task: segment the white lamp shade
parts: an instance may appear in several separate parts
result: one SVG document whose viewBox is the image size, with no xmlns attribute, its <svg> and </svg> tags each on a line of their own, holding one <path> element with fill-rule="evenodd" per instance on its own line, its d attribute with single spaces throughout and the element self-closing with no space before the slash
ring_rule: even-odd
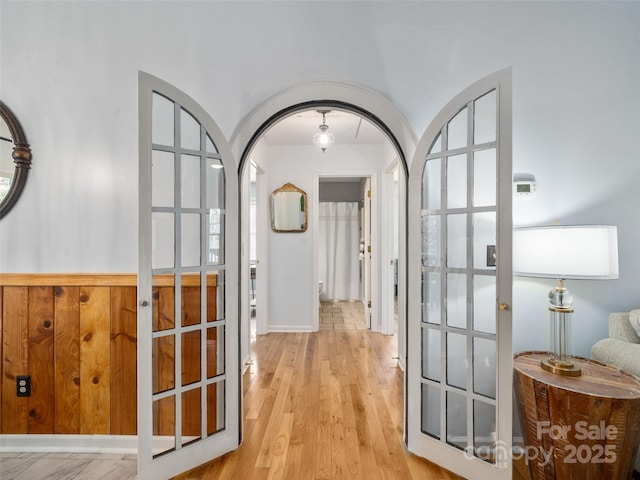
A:
<svg viewBox="0 0 640 480">
<path fill-rule="evenodd" d="M 554 226 L 513 229 L 513 275 L 550 278 L 575 279 L 613 279 L 618 278 L 617 226 L 583 225 L 579 226 Z"/>
</svg>

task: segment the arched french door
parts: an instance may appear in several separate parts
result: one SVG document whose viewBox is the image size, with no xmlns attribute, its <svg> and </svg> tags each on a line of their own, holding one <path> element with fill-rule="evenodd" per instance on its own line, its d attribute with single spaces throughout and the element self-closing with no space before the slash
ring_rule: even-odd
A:
<svg viewBox="0 0 640 480">
<path fill-rule="evenodd" d="M 226 140 L 214 122 L 194 100 L 165 82 L 141 72 L 139 77 L 140 155 L 139 178 L 138 383 L 138 460 L 140 480 L 170 478 L 234 449 L 239 445 L 241 401 L 238 343 L 238 181 L 236 167 Z"/>
<path fill-rule="evenodd" d="M 479 81 L 453 100 L 432 123 L 419 144 L 409 173 L 408 256 L 408 317 L 406 434 L 408 449 L 468 478 L 510 478 L 511 416 L 511 212 L 510 71 L 504 71 Z M 140 218 L 138 362 L 139 382 L 139 479 L 168 478 L 231 450 L 239 445 L 241 400 L 238 352 L 238 178 L 227 142 L 211 118 L 189 97 L 159 79 L 140 73 Z M 497 268 L 477 263 L 489 245 L 495 245 Z M 164 109 L 173 128 L 162 128 L 166 141 L 157 141 L 153 122 L 165 124 L 159 112 Z M 494 139 L 481 137 L 493 129 L 477 113 L 494 111 Z M 198 195 L 182 182 L 185 176 L 199 181 Z M 184 135 L 183 124 L 196 124 L 200 135 Z M 237 139 L 255 130 L 249 119 Z M 485 186 L 494 184 L 494 204 Z M 222 167 L 217 175 L 207 174 L 214 165 Z M 187 311 L 194 300 L 198 314 Z M 153 167 L 156 155 L 163 174 Z"/>
<path fill-rule="evenodd" d="M 511 71 L 504 70 L 481 80 L 454 98 L 433 121 L 417 147 L 409 176 L 409 232 L 407 414 L 407 442 L 409 450 L 467 478 L 511 479 L 512 407 L 511 289 Z"/>
</svg>

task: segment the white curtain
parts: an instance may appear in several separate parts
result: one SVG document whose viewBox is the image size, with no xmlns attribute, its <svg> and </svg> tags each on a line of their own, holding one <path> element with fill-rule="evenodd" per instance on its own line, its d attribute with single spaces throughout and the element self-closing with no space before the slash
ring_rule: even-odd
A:
<svg viewBox="0 0 640 480">
<path fill-rule="evenodd" d="M 320 280 L 324 282 L 324 289 L 321 295 L 321 300 L 360 300 L 359 232 L 358 202 L 320 202 L 319 207 L 319 237 L 320 249 L 319 262 Z"/>
</svg>

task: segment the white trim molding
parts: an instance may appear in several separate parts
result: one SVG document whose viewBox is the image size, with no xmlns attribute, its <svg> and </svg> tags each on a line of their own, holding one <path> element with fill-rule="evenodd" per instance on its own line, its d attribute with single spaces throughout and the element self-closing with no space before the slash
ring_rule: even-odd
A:
<svg viewBox="0 0 640 480">
<path fill-rule="evenodd" d="M 109 454 L 137 454 L 137 445 L 138 439 L 137 435 L 72 435 L 50 434 L 10 434 L 0 436 L 0 452 L 31 452 L 54 453 L 86 453 Z"/>
</svg>

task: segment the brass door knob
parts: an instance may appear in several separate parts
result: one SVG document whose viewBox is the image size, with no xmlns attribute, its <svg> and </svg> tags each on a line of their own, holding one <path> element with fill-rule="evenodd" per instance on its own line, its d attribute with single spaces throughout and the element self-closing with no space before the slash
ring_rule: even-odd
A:
<svg viewBox="0 0 640 480">
<path fill-rule="evenodd" d="M 498 310 L 504 311 L 508 310 L 508 305 L 505 303 L 500 303 L 498 307 L 500 309 Z"/>
</svg>

